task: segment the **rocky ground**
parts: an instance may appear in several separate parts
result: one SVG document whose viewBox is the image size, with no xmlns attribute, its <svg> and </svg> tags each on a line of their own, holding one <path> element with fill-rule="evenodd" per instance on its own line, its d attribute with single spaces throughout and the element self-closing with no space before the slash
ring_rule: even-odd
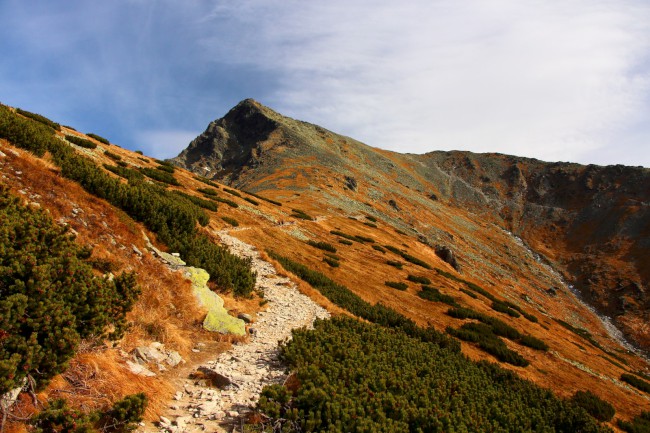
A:
<svg viewBox="0 0 650 433">
<path fill-rule="evenodd" d="M 261 260 L 255 248 L 222 231 L 219 236 L 235 255 L 252 258 L 252 266 L 257 275 L 257 288 L 264 293 L 268 308 L 253 318 L 249 328 L 251 334 L 248 342 L 234 345 L 231 350 L 220 354 L 214 359 L 190 369 L 191 375 L 179 383 L 179 388 L 165 413 L 157 425 L 146 425 L 141 428 L 141 432 L 159 431 L 172 433 L 208 431 L 212 432 L 239 431 L 242 416 L 253 409 L 263 387 L 270 384 L 283 383 L 287 376 L 286 367 L 278 359 L 278 342 L 289 339 L 292 329 L 311 326 L 316 318 L 327 318 L 329 313 L 306 296 L 300 293 L 293 282 L 287 278 L 278 276 L 275 268 L 268 262 Z"/>
</svg>

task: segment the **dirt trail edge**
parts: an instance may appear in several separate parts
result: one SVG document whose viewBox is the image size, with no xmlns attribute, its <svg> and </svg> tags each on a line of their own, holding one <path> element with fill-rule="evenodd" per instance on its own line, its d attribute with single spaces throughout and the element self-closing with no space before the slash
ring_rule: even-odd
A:
<svg viewBox="0 0 650 433">
<path fill-rule="evenodd" d="M 155 431 L 172 433 L 209 431 L 214 432 L 232 431 L 239 423 L 240 416 L 253 408 L 264 386 L 282 382 L 287 378 L 286 367 L 278 359 L 278 342 L 290 339 L 292 329 L 312 326 L 315 318 L 329 318 L 329 313 L 305 295 L 301 294 L 290 279 L 278 276 L 275 268 L 269 263 L 262 260 L 254 247 L 230 235 L 225 231 L 219 231 L 218 235 L 231 252 L 241 257 L 251 257 L 253 270 L 257 273 L 256 288 L 262 291 L 269 307 L 257 315 L 250 326 L 253 330 L 248 343 L 234 344 L 231 349 L 216 356 L 214 360 L 197 365 L 195 369 L 204 373 L 206 379 L 186 378 L 180 385 L 165 414 L 157 425 L 140 426 L 139 432 L 150 432 Z M 209 376 L 222 384 L 221 388 L 207 385 Z"/>
</svg>

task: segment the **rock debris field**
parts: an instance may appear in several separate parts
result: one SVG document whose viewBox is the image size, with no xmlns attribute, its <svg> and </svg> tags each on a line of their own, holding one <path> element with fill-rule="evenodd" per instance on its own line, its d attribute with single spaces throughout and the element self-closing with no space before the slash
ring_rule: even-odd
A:
<svg viewBox="0 0 650 433">
<path fill-rule="evenodd" d="M 248 343 L 234 344 L 231 349 L 218 355 L 215 359 L 196 367 L 199 373 L 187 378 L 174 396 L 165 415 L 161 417 L 157 427 L 158 431 L 173 433 L 211 431 L 224 432 L 240 426 L 239 418 L 254 407 L 262 389 L 266 385 L 283 383 L 287 376 L 286 367 L 278 359 L 278 342 L 290 339 L 292 329 L 312 326 L 315 318 L 329 318 L 329 313 L 306 296 L 300 293 L 293 282 L 287 278 L 278 276 L 275 268 L 268 262 L 261 260 L 255 248 L 230 235 L 224 230 L 217 234 L 231 252 L 241 257 L 251 257 L 253 270 L 257 273 L 256 287 L 264 293 L 264 297 L 268 302 L 266 311 L 260 312 L 249 327 L 253 330 Z M 152 431 L 143 426 L 140 431 Z"/>
</svg>

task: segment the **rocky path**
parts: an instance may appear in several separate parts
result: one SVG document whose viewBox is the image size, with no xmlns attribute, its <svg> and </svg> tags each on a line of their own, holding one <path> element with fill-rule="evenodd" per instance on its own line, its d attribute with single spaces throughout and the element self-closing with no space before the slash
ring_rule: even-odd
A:
<svg viewBox="0 0 650 433">
<path fill-rule="evenodd" d="M 207 431 L 211 432 L 238 431 L 240 416 L 253 408 L 263 387 L 270 384 L 281 383 L 286 379 L 286 368 L 278 360 L 278 342 L 290 338 L 292 329 L 311 326 L 316 318 L 329 318 L 329 313 L 306 296 L 301 294 L 290 279 L 278 276 L 275 268 L 269 263 L 261 260 L 254 247 L 239 240 L 223 230 L 217 234 L 235 255 L 252 258 L 252 266 L 257 275 L 257 287 L 263 292 L 269 308 L 258 314 L 251 326 L 253 330 L 249 342 L 234 345 L 232 349 L 201 365 L 196 366 L 204 378 L 187 378 L 181 384 L 165 415 L 161 419 L 157 430 L 171 433 Z M 211 381 L 221 382 L 221 388 L 209 385 Z M 157 431 L 145 428 L 140 431 Z M 224 387 L 223 382 L 232 383 Z"/>
</svg>

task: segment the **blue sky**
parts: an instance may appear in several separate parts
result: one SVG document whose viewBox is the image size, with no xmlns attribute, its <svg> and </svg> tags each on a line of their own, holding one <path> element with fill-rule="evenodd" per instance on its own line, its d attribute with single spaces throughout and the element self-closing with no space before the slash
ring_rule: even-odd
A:
<svg viewBox="0 0 650 433">
<path fill-rule="evenodd" d="M 603 164 L 650 165 L 650 3 L 645 0 L 420 0 L 396 1 L 196 0 L 112 0 L 108 2 L 31 0 L 0 0 L 0 102 L 42 114 L 85 132 L 95 132 L 124 147 L 161 158 L 175 156 L 213 120 L 222 116 L 240 100 L 251 97 L 286 115 L 317 124 L 375 146 L 397 151 L 418 153 L 451 149 L 506 153 L 548 160 Z"/>
</svg>

